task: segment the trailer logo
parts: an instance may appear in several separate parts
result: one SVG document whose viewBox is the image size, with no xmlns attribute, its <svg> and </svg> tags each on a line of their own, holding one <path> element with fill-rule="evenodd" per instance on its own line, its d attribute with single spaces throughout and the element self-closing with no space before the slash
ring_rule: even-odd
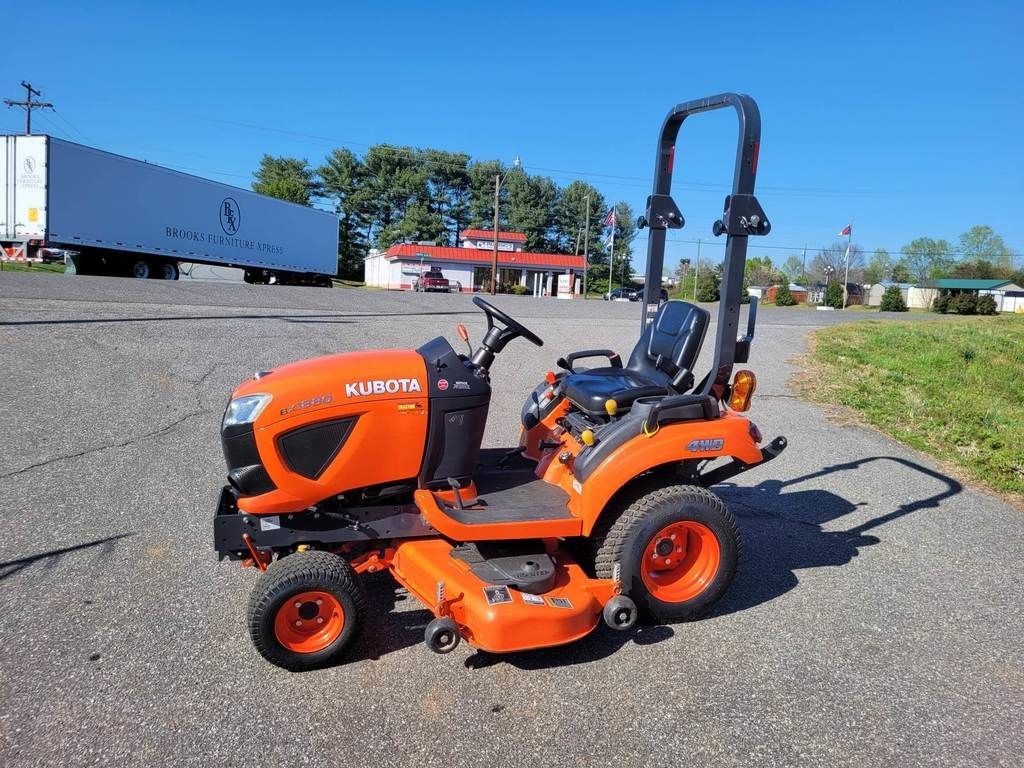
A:
<svg viewBox="0 0 1024 768">
<path fill-rule="evenodd" d="M 235 235 L 240 227 L 240 210 L 236 201 L 229 197 L 223 200 L 220 206 L 220 223 L 225 233 L 229 235 Z"/>
<path fill-rule="evenodd" d="M 29 174 L 33 174 L 35 171 L 36 165 L 34 157 L 25 157 L 23 163 L 24 171 Z"/>
<path fill-rule="evenodd" d="M 693 452 L 704 452 L 721 450 L 724 446 L 724 438 L 708 438 L 706 439 L 695 439 L 689 442 L 687 446 L 687 450 Z"/>
</svg>

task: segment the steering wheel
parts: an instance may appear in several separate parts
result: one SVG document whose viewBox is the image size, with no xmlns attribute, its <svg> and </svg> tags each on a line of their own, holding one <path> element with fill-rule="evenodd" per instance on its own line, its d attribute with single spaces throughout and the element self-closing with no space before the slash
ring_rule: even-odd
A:
<svg viewBox="0 0 1024 768">
<path fill-rule="evenodd" d="M 488 328 L 486 338 L 491 339 L 499 345 L 492 343 L 488 344 L 496 353 L 514 337 L 521 336 L 537 346 L 543 346 L 543 340 L 520 323 L 478 296 L 473 296 L 473 303 L 482 309 L 487 316 Z M 501 322 L 505 327 L 501 329 L 495 329 L 495 319 Z M 496 335 L 491 332 L 495 330 L 499 331 Z"/>
</svg>

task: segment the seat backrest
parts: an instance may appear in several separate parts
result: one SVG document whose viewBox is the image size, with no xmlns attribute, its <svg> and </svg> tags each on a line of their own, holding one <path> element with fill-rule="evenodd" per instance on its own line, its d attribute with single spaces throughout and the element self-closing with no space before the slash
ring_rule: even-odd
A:
<svg viewBox="0 0 1024 768">
<path fill-rule="evenodd" d="M 693 383 L 692 369 L 698 357 L 710 319 L 710 313 L 705 309 L 681 300 L 672 300 L 662 304 L 632 352 L 627 367 L 641 375 L 656 381 L 663 381 L 677 391 L 689 390 Z"/>
</svg>

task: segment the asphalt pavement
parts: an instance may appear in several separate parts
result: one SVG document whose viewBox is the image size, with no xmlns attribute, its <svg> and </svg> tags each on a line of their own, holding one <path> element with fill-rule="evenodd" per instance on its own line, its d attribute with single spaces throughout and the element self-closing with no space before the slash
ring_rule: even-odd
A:
<svg viewBox="0 0 1024 768">
<path fill-rule="evenodd" d="M 313 355 L 366 348 L 415 346 L 464 322 L 478 341 L 484 320 L 466 296 L 0 273 L 0 521 L 0 761 L 1 765 L 295 765 L 363 762 L 425 766 L 619 765 L 623 766 L 1020 765 L 1024 762 L 1024 512 L 945 476 L 933 462 L 870 429 L 836 423 L 786 386 L 809 329 L 862 316 L 791 309 L 763 310 L 750 363 L 760 381 L 751 416 L 768 438 L 785 434 L 791 447 L 775 462 L 717 489 L 739 519 L 745 552 L 736 582 L 709 618 L 620 634 L 603 628 L 570 647 L 506 656 L 479 654 L 465 644 L 448 656 L 434 656 L 421 642 L 429 614 L 381 574 L 369 577 L 370 619 L 347 664 L 298 675 L 268 665 L 250 646 L 242 614 L 255 572 L 214 558 L 210 515 L 225 472 L 218 437 L 219 419 L 232 388 L 256 371 Z M 515 444 L 520 402 L 558 356 L 574 349 L 606 346 L 628 353 L 640 328 L 637 304 L 502 297 L 495 302 L 546 340 L 542 350 L 517 339 L 492 367 L 494 394 L 484 445 Z"/>
</svg>

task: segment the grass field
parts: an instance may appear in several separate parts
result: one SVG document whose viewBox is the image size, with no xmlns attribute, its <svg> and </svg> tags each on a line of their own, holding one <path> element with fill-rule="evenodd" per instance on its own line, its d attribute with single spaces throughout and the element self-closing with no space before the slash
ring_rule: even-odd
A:
<svg viewBox="0 0 1024 768">
<path fill-rule="evenodd" d="M 1024 499 L 1024 316 L 954 318 L 946 321 L 913 323 L 868 321 L 822 329 L 814 334 L 805 374 L 799 377 L 797 387 L 806 395 L 819 402 L 844 405 L 856 410 L 866 421 L 902 441 L 959 467 L 965 474 L 998 491 Z"/>
<path fill-rule="evenodd" d="M 63 263 L 34 264 L 14 262 L 0 262 L 0 271 L 28 272 L 47 273 L 45 272 L 64 274 L 65 268 Z"/>
</svg>

